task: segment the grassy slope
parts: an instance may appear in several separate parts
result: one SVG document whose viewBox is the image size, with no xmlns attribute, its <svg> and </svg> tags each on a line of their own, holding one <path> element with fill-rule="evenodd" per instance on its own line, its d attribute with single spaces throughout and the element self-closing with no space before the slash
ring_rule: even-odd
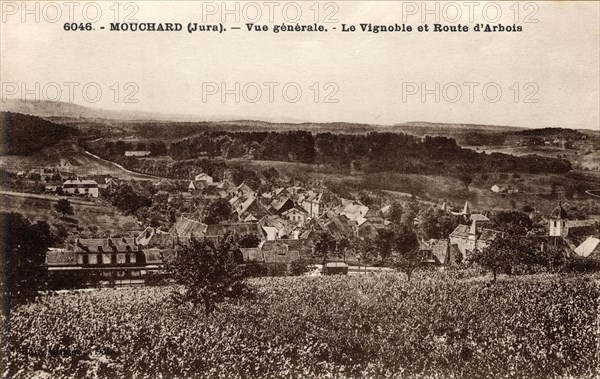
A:
<svg viewBox="0 0 600 379">
<path fill-rule="evenodd" d="M 78 225 L 84 228 L 91 226 L 97 226 L 100 233 L 106 230 L 119 231 L 125 231 L 140 230 L 137 221 L 133 216 L 127 216 L 123 215 L 112 207 L 102 203 L 98 203 L 94 205 L 85 205 L 73 203 L 74 213 L 72 217 L 78 221 Z M 75 228 L 73 223 L 65 222 L 61 219 L 61 215 L 56 212 L 53 205 L 55 201 L 45 199 L 27 198 L 5 195 L 0 195 L 0 210 L 10 212 L 18 212 L 24 215 L 31 220 L 45 220 L 51 224 L 57 224 L 61 223 L 68 227 Z"/>
</svg>

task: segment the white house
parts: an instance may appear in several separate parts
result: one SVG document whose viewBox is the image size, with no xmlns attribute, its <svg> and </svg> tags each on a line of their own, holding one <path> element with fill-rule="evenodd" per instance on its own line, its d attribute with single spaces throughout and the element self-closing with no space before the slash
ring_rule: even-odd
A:
<svg viewBox="0 0 600 379">
<path fill-rule="evenodd" d="M 81 180 L 78 178 L 75 180 L 68 180 L 63 183 L 63 192 L 66 194 L 78 195 L 82 195 L 92 197 L 98 197 L 99 193 L 99 189 L 97 181 L 92 180 Z"/>
<path fill-rule="evenodd" d="M 149 151 L 126 151 L 125 154 L 126 157 L 146 157 L 150 155 L 152 153 Z"/>
<path fill-rule="evenodd" d="M 213 178 L 210 176 L 204 173 L 203 173 L 196 175 L 194 179 L 196 181 L 201 181 L 206 183 L 207 184 L 212 184 L 213 182 Z"/>
</svg>

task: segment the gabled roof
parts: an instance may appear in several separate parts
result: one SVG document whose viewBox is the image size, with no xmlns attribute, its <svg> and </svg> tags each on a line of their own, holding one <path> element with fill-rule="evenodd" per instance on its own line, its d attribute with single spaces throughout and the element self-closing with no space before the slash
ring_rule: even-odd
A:
<svg viewBox="0 0 600 379">
<path fill-rule="evenodd" d="M 270 204 L 270 206 L 278 212 L 279 212 L 281 208 L 283 208 L 286 204 L 288 202 L 293 201 L 288 197 L 287 196 L 282 198 L 277 198 L 273 200 Z"/>
<path fill-rule="evenodd" d="M 210 225 L 207 225 L 205 232 L 205 237 L 220 237 L 224 236 L 228 232 L 233 233 L 238 235 L 245 234 L 253 233 L 260 237 L 262 234 L 260 232 L 258 223 L 252 222 L 254 223 L 226 223 Z"/>
<path fill-rule="evenodd" d="M 282 213 L 283 217 L 284 216 L 290 213 L 295 212 L 301 213 L 305 215 L 308 215 L 308 212 L 303 208 L 296 204 L 291 208 Z"/>
<path fill-rule="evenodd" d="M 75 248 L 76 253 L 77 252 L 131 252 L 139 250 L 135 238 L 94 238 L 92 239 L 78 239 Z"/>
<path fill-rule="evenodd" d="M 589 237 L 575 249 L 575 253 L 583 257 L 587 257 L 593 254 L 600 254 L 600 239 L 593 237 Z"/>
<path fill-rule="evenodd" d="M 436 240 L 431 242 L 431 250 L 432 254 L 436 257 L 440 264 L 446 264 L 448 256 L 449 250 L 449 240 Z"/>
<path fill-rule="evenodd" d="M 490 220 L 489 218 L 482 214 L 471 214 L 470 216 L 470 220 L 473 221 L 482 222 L 486 222 Z"/>
<path fill-rule="evenodd" d="M 470 226 L 461 224 L 456 227 L 454 231 L 450 234 L 450 237 L 461 238 L 468 238 L 470 229 Z"/>
<path fill-rule="evenodd" d="M 182 217 L 176 223 L 171 229 L 169 233 L 173 235 L 175 233 L 179 236 L 183 237 L 198 236 L 203 236 L 206 230 L 207 225 L 197 221 Z"/>
</svg>

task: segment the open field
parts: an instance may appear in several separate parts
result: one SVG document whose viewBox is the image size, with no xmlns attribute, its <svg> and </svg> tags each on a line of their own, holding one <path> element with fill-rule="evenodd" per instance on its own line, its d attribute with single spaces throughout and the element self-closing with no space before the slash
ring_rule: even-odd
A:
<svg viewBox="0 0 600 379">
<path fill-rule="evenodd" d="M 575 149 L 566 149 L 558 147 L 546 146 L 480 146 L 476 147 L 470 146 L 463 147 L 479 151 L 484 151 L 488 153 L 501 153 L 519 156 L 534 154 L 550 158 L 563 157 L 571 162 L 574 168 L 581 169 L 585 169 L 600 172 L 600 151 L 583 151 Z"/>
<path fill-rule="evenodd" d="M 0 167 L 10 171 L 16 172 L 21 170 L 36 169 L 48 167 L 55 167 L 60 169 L 61 171 L 70 172 L 84 177 L 88 175 L 110 175 L 122 179 L 129 179 L 148 180 L 148 176 L 127 171 L 111 162 L 105 161 L 86 153 L 74 142 L 64 141 L 54 146 L 47 148 L 36 154 L 29 156 L 0 156 Z"/>
<path fill-rule="evenodd" d="M 99 201 L 93 202 L 85 200 L 74 199 L 70 202 L 74 210 L 74 215 L 69 217 L 77 220 L 77 225 L 86 228 L 90 226 L 96 226 L 100 232 L 107 230 L 117 231 L 122 230 L 127 231 L 140 229 L 137 220 L 132 216 L 127 216 L 123 215 L 111 206 Z M 51 224 L 63 223 L 64 222 L 60 215 L 54 210 L 54 204 L 60 197 L 45 195 L 37 195 L 20 193 L 16 194 L 9 192 L 3 191 L 0 195 L 0 210 L 8 212 L 17 212 L 22 214 L 31 220 L 44 220 Z M 71 223 L 65 223 L 66 226 L 75 226 Z"/>
<path fill-rule="evenodd" d="M 206 317 L 202 309 L 174 308 L 168 301 L 172 287 L 109 289 L 42 297 L 41 301 L 13 310 L 8 329 L 8 348 L 3 364 L 9 363 L 7 377 L 25 378 L 34 373 L 51 377 L 143 378 L 152 377 L 179 378 L 335 377 L 470 378 L 496 377 L 517 378 L 593 378 L 597 372 L 597 314 L 599 293 L 595 277 L 563 278 L 541 276 L 502 280 L 492 285 L 486 279 L 458 281 L 445 274 L 409 282 L 397 274 L 328 277 L 265 278 L 251 281 L 257 290 L 255 299 L 220 305 L 215 314 Z"/>
</svg>

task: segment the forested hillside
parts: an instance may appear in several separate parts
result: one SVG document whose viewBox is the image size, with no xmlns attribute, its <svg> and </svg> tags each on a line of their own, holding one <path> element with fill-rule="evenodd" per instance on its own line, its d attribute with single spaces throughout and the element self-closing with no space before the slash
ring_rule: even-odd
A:
<svg viewBox="0 0 600 379">
<path fill-rule="evenodd" d="M 45 120 L 38 117 L 16 113 L 8 112 L 2 112 L 0 117 L 3 134 L 3 143 L 0 149 L 0 155 L 32 155 L 46 147 L 54 145 L 60 141 L 76 134 L 77 130 L 66 126 L 53 123 Z"/>
<path fill-rule="evenodd" d="M 426 137 L 422 138 L 400 133 L 382 133 L 354 134 L 312 133 L 304 131 L 285 132 L 208 132 L 173 143 L 169 147 L 161 143 L 138 144 L 123 142 L 106 142 L 101 145 L 90 146 L 94 151 L 112 160 L 120 161 L 131 167 L 138 164 L 136 160 L 123 158 L 125 150 L 147 148 L 158 156 L 167 154 L 175 161 L 191 160 L 202 157 L 239 158 L 327 165 L 342 170 L 359 170 L 367 172 L 379 172 L 388 171 L 404 173 L 459 175 L 465 172 L 512 172 L 535 173 L 567 173 L 571 168 L 570 163 L 565 160 L 532 155 L 519 157 L 498 153 L 489 154 L 461 148 L 454 139 L 443 137 Z"/>
</svg>

